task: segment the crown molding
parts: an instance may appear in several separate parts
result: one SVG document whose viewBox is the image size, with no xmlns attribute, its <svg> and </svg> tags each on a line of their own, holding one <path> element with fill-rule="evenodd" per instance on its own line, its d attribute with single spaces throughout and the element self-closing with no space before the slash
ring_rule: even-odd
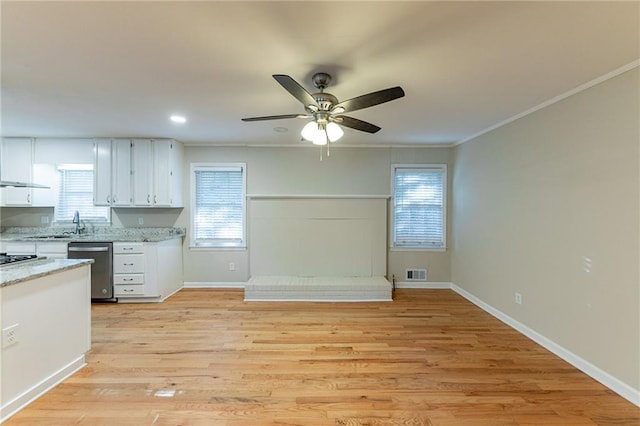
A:
<svg viewBox="0 0 640 426">
<path fill-rule="evenodd" d="M 576 87 L 568 91 L 539 104 L 518 114 L 504 120 L 496 124 L 482 130 L 449 146 L 454 147 L 463 144 L 489 132 L 501 127 L 549 106 L 590 88 L 640 66 L 640 59 L 632 62 Z"/>
</svg>

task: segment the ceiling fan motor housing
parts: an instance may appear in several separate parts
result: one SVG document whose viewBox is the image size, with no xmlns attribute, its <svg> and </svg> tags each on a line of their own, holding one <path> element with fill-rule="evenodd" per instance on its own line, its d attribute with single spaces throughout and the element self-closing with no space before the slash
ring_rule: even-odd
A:
<svg viewBox="0 0 640 426">
<path fill-rule="evenodd" d="M 323 92 L 312 94 L 312 96 L 316 101 L 321 111 L 327 111 L 331 110 L 332 106 L 338 103 L 338 99 L 333 95 L 329 93 Z"/>
<path fill-rule="evenodd" d="M 329 86 L 330 80 L 331 82 L 331 77 L 329 74 L 320 72 L 319 73 L 315 73 L 312 78 L 312 81 L 315 87 L 321 90 L 322 90 Z"/>
</svg>

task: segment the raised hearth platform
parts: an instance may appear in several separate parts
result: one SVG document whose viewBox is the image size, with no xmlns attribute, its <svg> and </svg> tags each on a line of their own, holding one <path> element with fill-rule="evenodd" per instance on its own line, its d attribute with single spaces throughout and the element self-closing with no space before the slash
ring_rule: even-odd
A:
<svg viewBox="0 0 640 426">
<path fill-rule="evenodd" d="M 392 284 L 383 277 L 308 277 L 286 276 L 257 276 L 250 279 L 245 287 L 245 301 L 300 301 L 323 302 L 355 302 L 392 301 Z"/>
</svg>

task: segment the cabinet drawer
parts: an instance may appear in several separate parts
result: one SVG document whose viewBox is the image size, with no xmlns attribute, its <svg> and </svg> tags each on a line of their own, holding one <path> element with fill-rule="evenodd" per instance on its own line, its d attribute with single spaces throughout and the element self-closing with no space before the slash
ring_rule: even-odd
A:
<svg viewBox="0 0 640 426">
<path fill-rule="evenodd" d="M 144 254 L 135 254 L 133 255 L 113 255 L 113 270 L 114 274 L 123 273 L 144 273 Z"/>
<path fill-rule="evenodd" d="M 119 285 L 114 287 L 114 296 L 144 296 L 144 286 L 138 285 Z"/>
<path fill-rule="evenodd" d="M 114 285 L 140 285 L 144 284 L 144 274 L 114 274 Z"/>
<path fill-rule="evenodd" d="M 132 243 L 114 243 L 113 248 L 113 254 L 125 254 L 140 253 L 144 253 L 143 246 L 143 242 L 136 242 Z"/>
</svg>

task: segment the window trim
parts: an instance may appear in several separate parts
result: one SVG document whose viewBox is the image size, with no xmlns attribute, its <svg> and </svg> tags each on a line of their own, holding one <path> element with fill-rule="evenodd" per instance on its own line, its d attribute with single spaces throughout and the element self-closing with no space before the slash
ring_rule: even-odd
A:
<svg viewBox="0 0 640 426">
<path fill-rule="evenodd" d="M 193 250 L 227 250 L 231 251 L 246 250 L 247 246 L 247 211 L 246 180 L 247 170 L 246 163 L 223 163 L 201 162 L 192 162 L 190 165 L 190 226 L 191 231 L 190 234 L 189 248 Z M 195 232 L 196 191 L 196 182 L 195 175 L 196 171 L 205 170 L 215 170 L 230 169 L 233 168 L 242 168 L 242 240 L 240 244 L 232 245 L 211 242 L 207 243 L 197 243 Z"/>
<path fill-rule="evenodd" d="M 420 251 L 443 252 L 447 250 L 447 235 L 448 231 L 447 224 L 448 178 L 448 165 L 445 163 L 428 163 L 426 164 L 392 164 L 391 169 L 391 188 L 389 232 L 390 237 L 389 244 L 391 251 Z M 442 190 L 443 196 L 442 220 L 443 226 L 443 232 L 442 245 L 438 246 L 421 244 L 411 245 L 397 245 L 395 235 L 396 231 L 395 222 L 395 177 L 397 169 L 417 169 L 426 171 L 431 170 L 441 171 L 443 174 L 443 186 Z"/>
</svg>

